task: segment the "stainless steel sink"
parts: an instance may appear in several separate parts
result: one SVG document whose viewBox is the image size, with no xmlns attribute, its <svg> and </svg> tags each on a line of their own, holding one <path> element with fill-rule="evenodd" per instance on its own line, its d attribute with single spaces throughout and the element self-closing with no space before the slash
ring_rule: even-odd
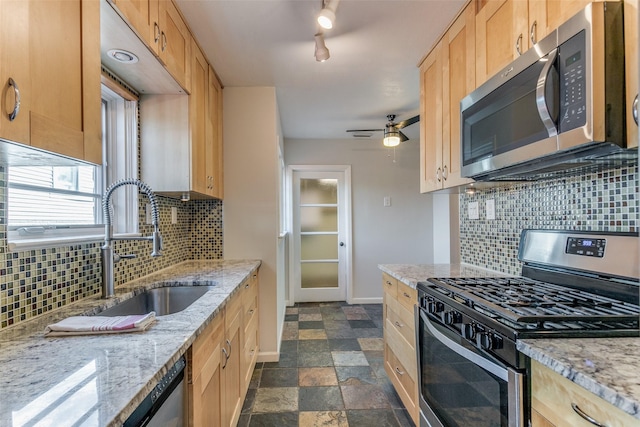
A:
<svg viewBox="0 0 640 427">
<path fill-rule="evenodd" d="M 145 291 L 112 307 L 96 314 L 100 316 L 120 316 L 138 314 L 145 314 L 155 310 L 156 316 L 162 316 L 176 313 L 185 309 L 211 289 L 215 289 L 215 286 L 177 286 L 173 287 L 163 287 L 145 290 Z"/>
</svg>

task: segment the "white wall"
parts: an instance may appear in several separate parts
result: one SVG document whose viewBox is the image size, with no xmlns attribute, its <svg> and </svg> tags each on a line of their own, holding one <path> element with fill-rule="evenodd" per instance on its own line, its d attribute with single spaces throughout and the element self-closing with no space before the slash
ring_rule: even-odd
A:
<svg viewBox="0 0 640 427">
<path fill-rule="evenodd" d="M 223 207 L 224 259 L 261 259 L 259 293 L 260 361 L 277 360 L 282 326 L 284 318 L 284 285 L 278 284 L 277 275 L 278 266 L 277 253 L 279 226 L 278 146 L 281 136 L 275 89 L 271 87 L 224 88 L 224 200 Z"/>
<path fill-rule="evenodd" d="M 395 163 L 393 149 L 384 148 L 380 140 L 295 140 L 285 139 L 285 160 L 287 165 L 352 165 L 353 277 L 353 303 L 382 302 L 381 272 L 377 269 L 377 264 L 402 263 L 414 264 L 432 263 L 434 258 L 432 208 L 432 195 L 419 194 L 419 141 L 407 141 L 395 149 Z M 391 196 L 391 207 L 383 207 L 384 196 Z"/>
</svg>

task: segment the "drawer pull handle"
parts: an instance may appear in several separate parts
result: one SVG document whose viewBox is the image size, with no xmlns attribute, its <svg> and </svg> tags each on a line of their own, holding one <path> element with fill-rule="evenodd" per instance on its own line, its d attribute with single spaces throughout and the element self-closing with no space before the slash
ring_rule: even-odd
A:
<svg viewBox="0 0 640 427">
<path fill-rule="evenodd" d="M 401 327 L 405 326 L 397 321 L 395 321 L 395 325 L 399 328 L 403 328 Z"/>
<path fill-rule="evenodd" d="M 165 52 L 167 45 L 167 38 L 164 31 L 162 31 L 161 34 L 162 40 L 162 44 L 161 51 L 164 52 Z"/>
<path fill-rule="evenodd" d="M 392 283 L 390 281 L 386 281 L 386 284 L 390 286 L 392 286 Z"/>
<path fill-rule="evenodd" d="M 251 286 L 250 285 L 248 282 L 245 286 L 245 289 L 247 289 Z"/>
<path fill-rule="evenodd" d="M 229 355 L 224 347 L 222 348 L 222 352 L 223 352 L 225 357 L 224 364 L 222 367 L 222 369 L 225 369 L 227 364 L 228 358 L 229 360 Z"/>
<path fill-rule="evenodd" d="M 405 372 L 400 370 L 399 367 L 396 367 L 395 369 L 396 373 L 402 376 L 406 373 Z"/>
<path fill-rule="evenodd" d="M 410 298 L 410 295 L 405 292 L 403 292 L 403 293 L 406 298 Z"/>
<path fill-rule="evenodd" d="M 253 309 L 249 310 L 248 313 L 249 315 L 253 315 L 254 311 Z"/>
<path fill-rule="evenodd" d="M 157 22 L 154 22 L 154 43 L 157 43 L 159 39 L 160 35 L 160 31 Z"/>
<path fill-rule="evenodd" d="M 523 52 L 522 49 L 522 44 L 523 36 L 524 35 L 520 34 L 517 39 L 515 48 L 518 55 L 519 56 L 521 56 Z"/>
<path fill-rule="evenodd" d="M 593 418 L 591 417 L 578 407 L 578 405 L 572 402 L 571 405 L 573 410 L 581 417 L 590 423 L 596 426 L 601 427 L 607 427 L 603 424 L 602 424 Z"/>
</svg>

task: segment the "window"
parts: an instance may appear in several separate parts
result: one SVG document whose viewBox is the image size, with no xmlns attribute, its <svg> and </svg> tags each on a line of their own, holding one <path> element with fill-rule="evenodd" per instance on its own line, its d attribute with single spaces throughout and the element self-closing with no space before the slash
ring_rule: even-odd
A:
<svg viewBox="0 0 640 427">
<path fill-rule="evenodd" d="M 56 160 L 47 165 L 8 166 L 6 170 L 7 186 L 7 218 L 9 249 L 14 250 L 35 247 L 55 246 L 67 242 L 99 240 L 104 236 L 102 205 L 103 190 L 109 183 L 127 177 L 137 177 L 137 102 L 126 100 L 109 89 L 103 86 L 102 100 L 103 144 L 103 167 L 60 158 L 60 166 Z M 124 187 L 113 194 L 114 232 L 119 233 L 137 233 L 137 191 Z"/>
</svg>

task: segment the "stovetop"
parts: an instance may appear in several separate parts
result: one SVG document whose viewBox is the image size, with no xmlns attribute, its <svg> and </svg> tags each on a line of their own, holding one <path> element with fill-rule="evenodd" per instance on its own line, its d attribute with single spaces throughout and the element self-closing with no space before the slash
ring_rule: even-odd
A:
<svg viewBox="0 0 640 427">
<path fill-rule="evenodd" d="M 640 314 L 640 306 L 630 303 L 584 291 L 524 277 L 510 277 L 506 278 L 439 278 L 429 279 L 427 287 L 433 290 L 430 295 L 440 294 L 472 309 L 479 314 L 490 318 L 516 330 L 539 331 L 593 331 L 622 330 L 637 331 Z"/>
</svg>

